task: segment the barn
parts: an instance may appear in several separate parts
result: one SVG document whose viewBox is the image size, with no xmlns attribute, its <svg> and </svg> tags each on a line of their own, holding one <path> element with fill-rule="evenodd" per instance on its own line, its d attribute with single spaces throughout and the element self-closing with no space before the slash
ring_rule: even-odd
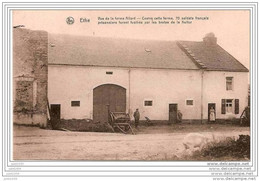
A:
<svg viewBox="0 0 260 181">
<path fill-rule="evenodd" d="M 221 47 L 217 43 L 217 39 L 213 33 L 209 33 L 200 41 L 171 41 L 145 40 L 79 36 L 52 34 L 48 35 L 48 96 L 51 114 L 60 119 L 91 119 L 102 122 L 107 121 L 108 117 L 108 111 L 129 113 L 132 119 L 133 112 L 138 108 L 141 115 L 141 121 L 147 116 L 152 120 L 176 122 L 177 109 L 182 112 L 183 120 L 204 121 L 209 120 L 209 108 L 214 107 L 216 119 L 223 120 L 231 116 L 239 118 L 248 101 L 248 69 Z"/>
</svg>

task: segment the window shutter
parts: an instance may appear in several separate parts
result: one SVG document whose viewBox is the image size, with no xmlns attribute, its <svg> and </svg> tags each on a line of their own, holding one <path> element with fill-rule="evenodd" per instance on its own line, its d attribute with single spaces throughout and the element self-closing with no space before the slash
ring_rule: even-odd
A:
<svg viewBox="0 0 260 181">
<path fill-rule="evenodd" d="M 226 114 L 226 101 L 227 100 L 223 99 L 221 101 L 221 114 Z"/>
<path fill-rule="evenodd" d="M 239 99 L 235 99 L 235 114 L 239 114 Z"/>
</svg>

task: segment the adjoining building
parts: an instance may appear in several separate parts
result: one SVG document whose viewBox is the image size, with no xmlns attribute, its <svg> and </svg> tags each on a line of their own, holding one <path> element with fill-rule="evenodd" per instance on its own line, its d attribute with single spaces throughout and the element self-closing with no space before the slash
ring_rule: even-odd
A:
<svg viewBox="0 0 260 181">
<path fill-rule="evenodd" d="M 33 31 L 17 27 L 13 29 L 13 122 L 19 124 L 32 124 L 41 126 L 45 127 L 47 123 L 47 101 L 48 67 L 48 33 L 44 31 Z"/>
<path fill-rule="evenodd" d="M 59 119 L 91 119 L 102 122 L 107 121 L 108 117 L 108 110 L 115 112 L 128 112 L 132 118 L 134 110 L 138 107 L 141 114 L 141 119 L 148 117 L 152 120 L 169 120 L 175 123 L 178 109 L 182 112 L 184 120 L 208 120 L 210 107 L 214 107 L 216 119 L 227 119 L 231 115 L 238 118 L 247 105 L 248 83 L 248 69 L 221 47 L 217 43 L 217 38 L 211 33 L 204 37 L 202 42 L 184 41 L 168 41 L 121 39 L 49 34 L 48 53 L 48 96 L 52 115 Z"/>
</svg>

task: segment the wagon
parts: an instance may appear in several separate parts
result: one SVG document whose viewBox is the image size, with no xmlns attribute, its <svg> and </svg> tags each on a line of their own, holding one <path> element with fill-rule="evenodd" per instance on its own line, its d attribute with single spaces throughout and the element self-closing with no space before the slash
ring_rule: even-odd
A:
<svg viewBox="0 0 260 181">
<path fill-rule="evenodd" d="M 124 112 L 110 112 L 110 117 L 109 124 L 111 125 L 115 132 L 117 130 L 125 134 L 127 134 L 130 130 L 133 135 L 134 133 L 134 132 L 130 124 L 130 118 L 129 114 L 128 114 Z"/>
</svg>

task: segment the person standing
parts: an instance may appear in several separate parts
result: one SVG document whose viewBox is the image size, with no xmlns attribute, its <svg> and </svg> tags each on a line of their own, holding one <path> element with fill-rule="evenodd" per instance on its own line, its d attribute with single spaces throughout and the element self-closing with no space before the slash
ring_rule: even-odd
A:
<svg viewBox="0 0 260 181">
<path fill-rule="evenodd" d="M 136 111 L 134 113 L 135 124 L 135 128 L 137 128 L 139 124 L 140 114 L 138 109 L 136 109 Z"/>
<path fill-rule="evenodd" d="M 182 116 L 183 116 L 180 110 L 178 110 L 177 113 L 177 122 L 180 123 L 182 122 Z"/>
<path fill-rule="evenodd" d="M 210 112 L 210 121 L 215 121 L 215 111 L 213 107 L 211 107 Z"/>
</svg>

